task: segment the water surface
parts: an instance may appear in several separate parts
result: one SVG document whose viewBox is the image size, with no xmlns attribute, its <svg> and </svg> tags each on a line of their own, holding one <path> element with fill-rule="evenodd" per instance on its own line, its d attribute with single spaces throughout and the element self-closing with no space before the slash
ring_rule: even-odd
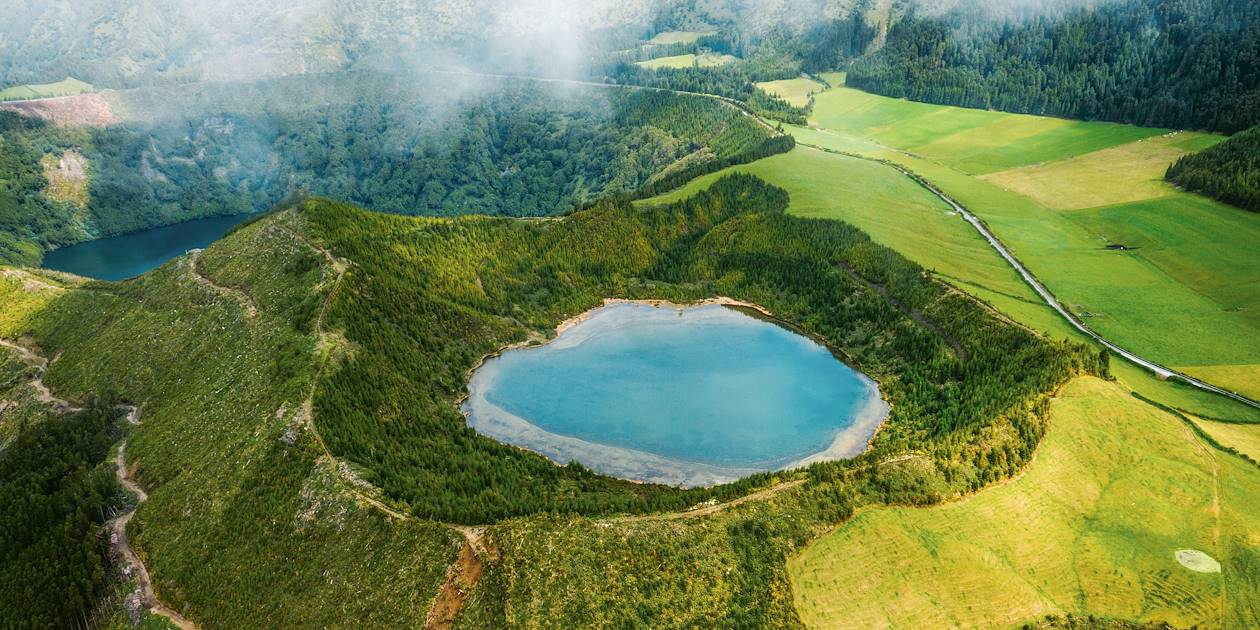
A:
<svg viewBox="0 0 1260 630">
<path fill-rule="evenodd" d="M 788 329 L 721 305 L 666 309 L 642 304 L 614 304 L 595 310 L 589 319 L 569 329 L 548 345 L 509 351 L 487 362 L 474 373 L 465 410 L 471 425 L 479 432 L 541 453 L 562 464 L 574 459 L 599 472 L 632 479 L 683 485 L 705 485 L 733 480 L 748 474 L 859 453 L 887 411 L 873 382 L 837 359 L 827 348 Z"/>
<path fill-rule="evenodd" d="M 84 242 L 47 253 L 43 264 L 45 268 L 72 273 L 95 279 L 115 281 L 138 276 L 192 249 L 204 248 L 223 236 L 232 228 L 254 215 L 245 214 L 195 220 L 114 237 Z"/>
</svg>

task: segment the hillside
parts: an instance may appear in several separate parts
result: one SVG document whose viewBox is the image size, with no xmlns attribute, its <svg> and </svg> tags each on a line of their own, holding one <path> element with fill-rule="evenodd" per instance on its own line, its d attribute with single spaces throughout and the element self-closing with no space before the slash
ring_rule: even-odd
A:
<svg viewBox="0 0 1260 630">
<path fill-rule="evenodd" d="M 1184 189 L 1196 192 L 1253 212 L 1260 212 L 1260 126 L 1236 134 L 1223 142 L 1196 154 L 1184 156 L 1168 168 L 1166 176 L 1169 181 Z"/>
<path fill-rule="evenodd" d="M 702 97 L 579 87 L 564 95 L 533 84 L 477 82 L 437 75 L 420 75 L 412 85 L 396 86 L 388 75 L 352 73 L 249 83 L 131 91 L 110 97 L 127 123 L 102 127 L 63 127 L 0 110 L 0 146 L 7 148 L 0 160 L 0 261 L 37 265 L 43 250 L 201 217 L 264 211 L 290 194 L 311 193 L 368 205 L 380 211 L 430 215 L 483 214 L 538 216 L 562 213 L 603 196 L 629 193 L 665 175 L 762 154 L 770 133 L 730 106 Z M 450 83 L 460 83 L 454 92 L 439 91 Z"/>
<path fill-rule="evenodd" d="M 768 511 L 756 502 L 732 514 L 729 528 L 697 520 L 682 540 L 650 519 L 632 526 L 652 539 L 719 551 L 703 570 L 717 579 L 702 591 L 679 593 L 666 572 L 637 569 L 629 555 L 608 569 L 635 578 L 613 592 L 616 601 L 671 626 L 696 613 L 734 620 L 762 614 L 786 623 L 795 618 L 788 603 L 763 586 L 785 580 L 781 559 L 818 522 L 829 522 L 860 501 L 932 501 L 1012 473 L 1037 441 L 1045 392 L 1097 359 L 1079 347 L 1048 343 L 985 315 L 982 306 L 942 289 L 919 270 L 842 223 L 795 220 L 782 215 L 783 193 L 750 178 L 735 178 L 690 201 L 645 212 L 613 202 L 558 221 L 416 219 L 371 213 L 315 200 L 249 224 L 208 250 L 128 283 L 63 286 L 59 280 L 5 276 L 3 334 L 56 359 L 45 381 L 58 395 L 80 401 L 103 391 L 141 406 L 144 421 L 128 437 L 127 458 L 149 495 L 128 528 L 163 602 L 207 627 L 240 625 L 265 603 L 277 625 L 424 617 L 463 535 L 432 520 L 390 517 L 381 500 L 403 512 L 486 525 L 504 516 L 556 511 L 600 514 L 686 508 L 709 497 L 728 499 L 793 477 L 813 480 L 807 490 L 780 494 L 785 504 Z M 758 301 L 832 339 L 883 381 L 897 409 L 870 454 L 854 461 L 817 465 L 801 476 L 758 476 L 736 485 L 686 492 L 607 479 L 470 435 L 452 406 L 467 369 L 485 352 L 538 331 L 608 295 L 692 299 L 718 292 Z M 519 527 L 568 538 L 566 553 L 598 523 L 584 518 L 537 516 L 477 534 L 489 582 L 468 610 L 470 625 L 515 615 L 519 585 L 508 579 L 538 548 L 520 548 Z M 906 305 L 928 314 L 967 355 L 899 310 Z M 927 458 L 911 468 L 867 466 L 905 452 L 910 446 Z M 416 344 L 385 352 L 381 329 L 407 331 Z M 900 297 L 897 306 L 834 264 L 836 260 Z M 600 538 L 608 558 L 632 553 L 634 539 Z M 382 405 L 397 407 L 408 423 L 384 423 L 372 412 Z M 424 394 L 401 395 L 397 379 L 368 375 L 406 374 Z M 756 563 L 735 582 L 718 578 L 732 562 Z M 625 244 L 624 258 L 592 246 L 610 236 Z M 712 598 L 710 605 L 678 610 L 676 597 Z M 897 383 L 942 382 L 938 395 Z M 383 255 L 382 240 L 411 253 L 402 258 Z M 686 555 L 669 555 L 670 565 L 693 572 Z M 432 475 L 433 467 L 470 471 L 467 476 Z M 495 462 L 495 476 L 472 473 L 488 459 Z M 964 382 L 944 382 L 960 368 L 974 375 Z M 998 451 L 1006 466 L 980 466 Z M 458 272 L 479 260 L 475 276 Z M 526 307 L 509 318 L 506 304 Z M 33 291 L 42 301 L 16 299 Z"/>
</svg>

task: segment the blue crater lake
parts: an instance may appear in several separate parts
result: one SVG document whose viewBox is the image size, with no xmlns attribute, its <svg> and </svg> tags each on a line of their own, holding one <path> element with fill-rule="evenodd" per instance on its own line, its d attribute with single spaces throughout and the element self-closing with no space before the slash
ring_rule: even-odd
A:
<svg viewBox="0 0 1260 630">
<path fill-rule="evenodd" d="M 826 347 L 789 329 L 725 306 L 663 307 L 632 303 L 615 303 L 596 309 L 545 345 L 510 350 L 485 362 L 473 374 L 463 409 L 472 427 L 482 434 L 538 452 L 561 464 L 575 460 L 600 473 L 641 481 L 693 487 L 728 482 L 753 473 L 795 467 L 816 461 L 849 457 L 860 453 L 889 411 L 874 382 L 837 359 Z"/>
<path fill-rule="evenodd" d="M 45 268 L 102 280 L 117 281 L 141 275 L 190 250 L 204 248 L 222 237 L 232 228 L 254 215 L 244 214 L 194 220 L 119 236 L 89 241 L 55 250 L 46 254 L 43 264 Z"/>
</svg>

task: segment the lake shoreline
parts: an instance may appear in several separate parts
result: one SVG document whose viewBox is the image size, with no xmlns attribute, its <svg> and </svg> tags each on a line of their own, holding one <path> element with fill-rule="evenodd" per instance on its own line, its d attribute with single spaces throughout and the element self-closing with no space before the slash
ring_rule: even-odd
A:
<svg viewBox="0 0 1260 630">
<path fill-rule="evenodd" d="M 549 339 L 531 331 L 530 338 L 509 344 L 483 355 L 466 373 L 466 388 L 453 403 L 471 429 L 493 439 L 542 456 L 560 467 L 571 461 L 602 463 L 591 467 L 597 473 L 635 483 L 654 483 L 685 487 L 709 487 L 726 484 L 759 472 L 790 471 L 821 462 L 853 458 L 866 452 L 891 414 L 891 407 L 875 379 L 861 372 L 843 352 L 837 350 L 825 339 L 780 318 L 764 306 L 722 296 L 682 304 L 662 299 L 604 298 L 599 305 L 560 322 Z M 864 403 L 850 415 L 851 423 L 840 429 L 823 449 L 750 465 L 723 465 L 677 459 L 629 447 L 604 444 L 551 432 L 489 402 L 484 396 L 497 374 L 481 373 L 490 361 L 510 351 L 550 344 L 560 339 L 562 334 L 591 319 L 606 307 L 625 304 L 680 310 L 709 306 L 724 306 L 799 334 L 829 351 L 833 357 L 851 367 L 869 392 Z"/>
</svg>

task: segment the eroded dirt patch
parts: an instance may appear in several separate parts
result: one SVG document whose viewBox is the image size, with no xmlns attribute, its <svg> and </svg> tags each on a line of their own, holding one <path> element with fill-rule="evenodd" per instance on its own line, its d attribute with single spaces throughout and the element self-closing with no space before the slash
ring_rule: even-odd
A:
<svg viewBox="0 0 1260 630">
<path fill-rule="evenodd" d="M 59 158 L 50 154 L 45 156 L 41 161 L 44 174 L 48 182 L 47 196 L 55 201 L 69 203 L 81 208 L 86 207 L 88 202 L 88 161 L 78 150 L 70 149 L 63 152 Z"/>
<path fill-rule="evenodd" d="M 45 119 L 61 127 L 78 126 L 103 126 L 120 122 L 119 118 L 112 110 L 108 101 L 99 92 L 80 95 L 4 103 L 0 103 L 0 109 L 16 112 L 25 116 Z"/>
</svg>

